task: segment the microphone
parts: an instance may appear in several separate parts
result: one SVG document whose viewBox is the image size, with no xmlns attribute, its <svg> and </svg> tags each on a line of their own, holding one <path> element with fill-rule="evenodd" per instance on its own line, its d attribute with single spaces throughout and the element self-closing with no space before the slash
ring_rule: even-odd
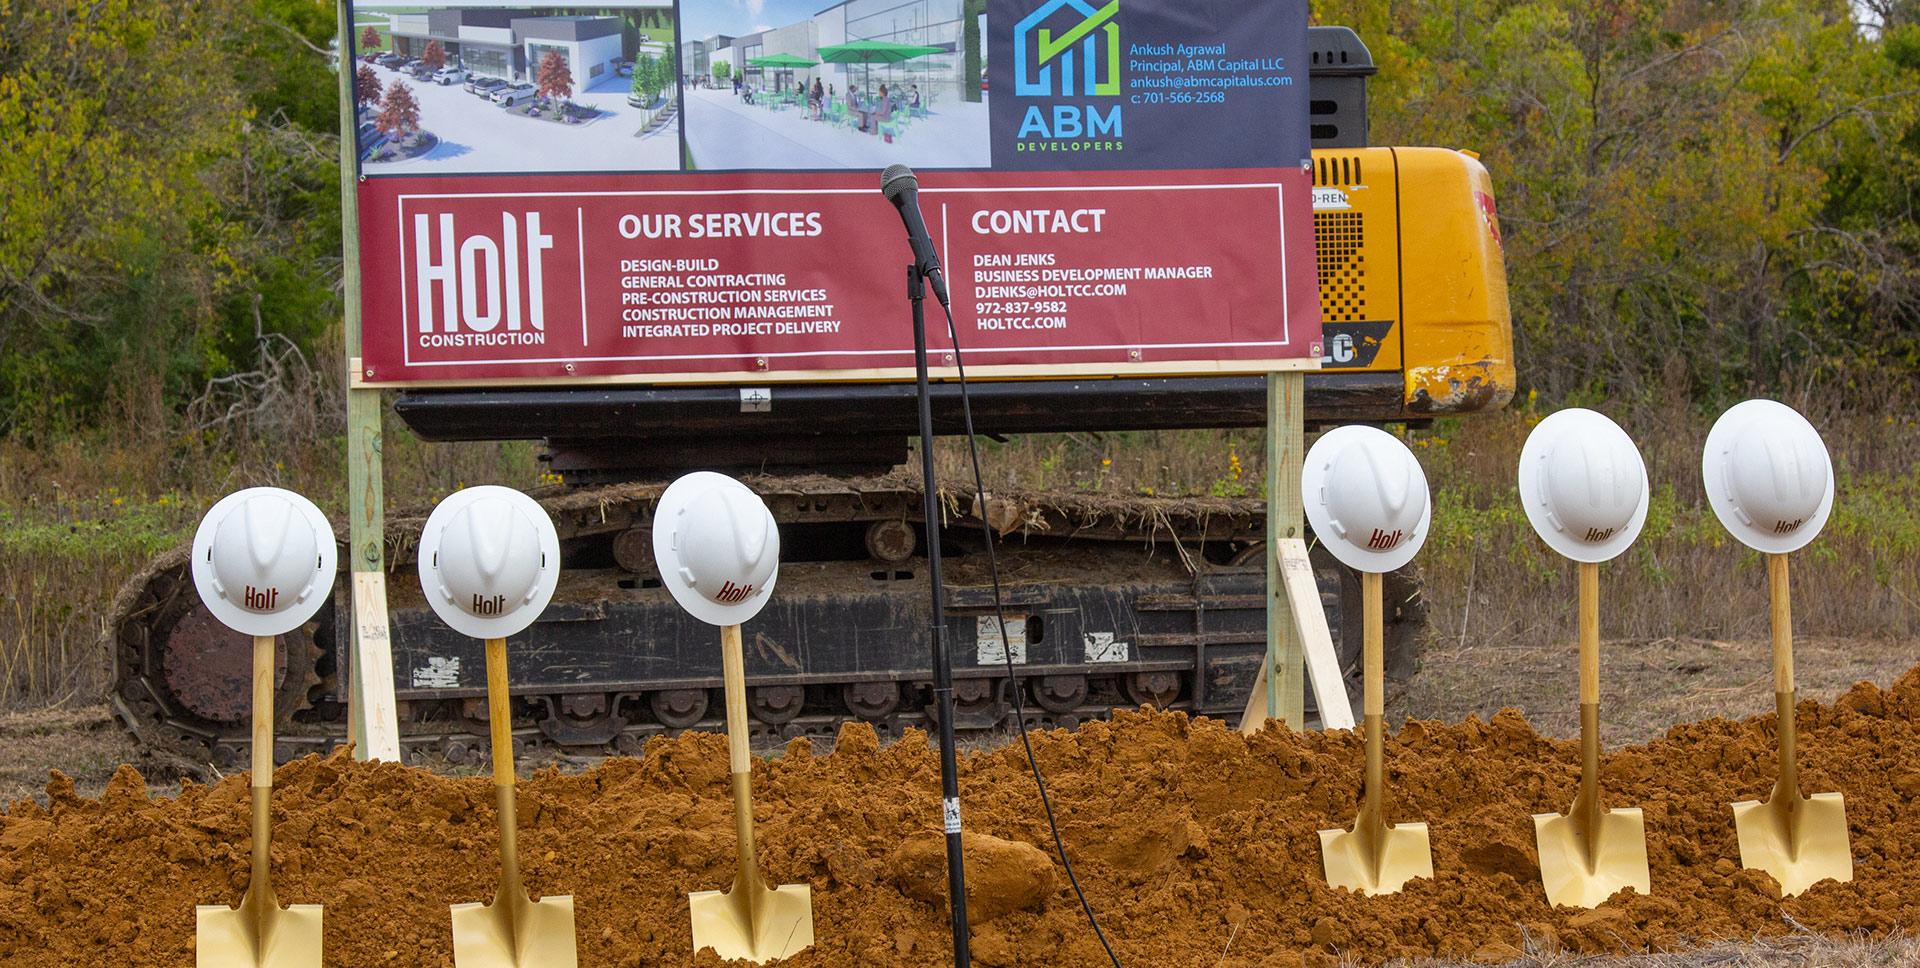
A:
<svg viewBox="0 0 1920 968">
<path fill-rule="evenodd" d="M 917 269 L 929 282 L 937 299 L 944 308 L 949 306 L 947 288 L 935 248 L 921 215 L 917 200 L 917 177 L 907 165 L 896 164 L 886 168 L 882 174 L 882 189 L 885 196 L 898 210 L 903 220 L 914 255 Z"/>
</svg>

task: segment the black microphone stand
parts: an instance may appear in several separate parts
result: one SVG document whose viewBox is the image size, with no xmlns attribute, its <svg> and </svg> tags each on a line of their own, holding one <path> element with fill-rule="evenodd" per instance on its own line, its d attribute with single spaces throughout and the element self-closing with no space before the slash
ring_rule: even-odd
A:
<svg viewBox="0 0 1920 968">
<path fill-rule="evenodd" d="M 970 968 L 970 958 L 954 729 L 952 671 L 947 632 L 940 543 L 940 516 L 932 450 L 933 439 L 928 372 L 929 368 L 924 308 L 925 274 L 918 263 L 908 267 L 908 295 L 912 308 L 916 358 L 919 428 L 927 550 L 931 590 L 931 635 L 935 701 L 940 734 L 943 811 L 949 879 L 949 891 L 955 967 Z"/>
</svg>

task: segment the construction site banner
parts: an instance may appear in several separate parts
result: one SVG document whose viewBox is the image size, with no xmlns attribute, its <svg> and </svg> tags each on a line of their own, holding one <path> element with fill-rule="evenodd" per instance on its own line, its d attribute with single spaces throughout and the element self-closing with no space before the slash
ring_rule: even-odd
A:
<svg viewBox="0 0 1920 968">
<path fill-rule="evenodd" d="M 982 377 L 1244 373 L 1317 367 L 1320 326 L 1311 203 L 1305 0 L 1216 5 L 1160 0 L 850 0 L 820 11 L 821 0 L 686 0 L 680 3 L 531 9 L 485 0 L 452 8 L 360 2 L 352 11 L 358 115 L 363 344 L 354 379 L 366 385 L 911 379 L 915 356 L 907 299 L 910 253 L 899 214 L 880 191 L 880 171 L 900 163 L 917 171 L 920 208 L 947 271 L 954 324 L 971 373 Z M 937 372 L 953 364 L 944 318 L 930 304 L 929 342 Z"/>
</svg>

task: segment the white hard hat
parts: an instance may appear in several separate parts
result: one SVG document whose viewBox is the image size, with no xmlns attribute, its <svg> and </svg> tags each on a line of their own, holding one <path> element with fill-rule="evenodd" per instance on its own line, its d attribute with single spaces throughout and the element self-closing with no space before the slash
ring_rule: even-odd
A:
<svg viewBox="0 0 1920 968">
<path fill-rule="evenodd" d="M 1835 488 L 1829 453 L 1818 431 L 1802 415 L 1790 407 L 1772 400 L 1754 399 L 1735 405 L 1722 415 L 1708 434 L 1702 462 L 1703 479 L 1710 504 L 1723 525 L 1741 542 L 1764 553 L 1787 553 L 1805 546 L 1821 531 L 1831 512 Z"/>
<path fill-rule="evenodd" d="M 1322 434 L 1307 453 L 1302 471 L 1302 493 L 1307 519 L 1317 537 L 1339 561 L 1360 571 L 1385 573 L 1406 565 L 1428 537 L 1432 504 L 1424 472 L 1410 450 L 1396 437 L 1372 426 L 1349 425 Z"/>
<path fill-rule="evenodd" d="M 508 487 L 487 485 L 461 489 L 437 504 L 423 528 L 418 555 L 418 571 L 427 600 L 439 618 L 456 631 L 475 638 L 502 639 L 526 629 L 543 612 L 554 594 L 560 570 L 559 541 L 554 525 L 543 507 L 522 492 Z"/>
<path fill-rule="evenodd" d="M 1577 562 L 1596 563 L 1610 560 L 1625 551 L 1641 532 L 1649 505 L 1649 482 L 1644 462 L 1631 437 L 1607 416 L 1584 408 L 1568 408 L 1549 415 L 1533 429 L 1523 447 L 1517 476 L 1522 503 L 1531 526 L 1554 551 Z"/>
<path fill-rule="evenodd" d="M 229 494 L 210 509 L 197 529 L 192 548 L 192 570 L 196 588 L 209 611 L 224 624 L 244 634 L 259 636 L 280 635 L 300 627 L 324 604 L 334 580 L 337 559 L 333 530 L 323 513 L 303 495 L 276 487 L 255 487 Z"/>
<path fill-rule="evenodd" d="M 776 521 L 759 496 L 735 479 L 713 472 L 693 472 L 674 481 L 661 496 L 655 512 L 652 540 L 662 581 L 680 605 L 699 620 L 721 626 L 742 624 L 765 607 L 778 575 L 780 544 Z"/>
</svg>

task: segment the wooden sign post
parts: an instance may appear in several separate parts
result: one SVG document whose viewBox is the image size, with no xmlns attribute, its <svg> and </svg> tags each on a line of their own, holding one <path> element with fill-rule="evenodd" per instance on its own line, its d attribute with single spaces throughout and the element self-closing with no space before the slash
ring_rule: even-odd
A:
<svg viewBox="0 0 1920 968">
<path fill-rule="evenodd" d="M 357 758 L 398 762 L 401 758 L 394 693 L 392 656 L 385 596 L 383 477 L 381 461 L 381 390 L 352 387 L 361 351 L 361 315 L 358 201 L 356 188 L 358 151 L 352 28 L 346 2 L 336 3 L 339 37 L 340 155 L 345 351 L 349 373 L 347 397 L 350 564 L 353 621 L 349 662 L 349 732 Z"/>
</svg>

